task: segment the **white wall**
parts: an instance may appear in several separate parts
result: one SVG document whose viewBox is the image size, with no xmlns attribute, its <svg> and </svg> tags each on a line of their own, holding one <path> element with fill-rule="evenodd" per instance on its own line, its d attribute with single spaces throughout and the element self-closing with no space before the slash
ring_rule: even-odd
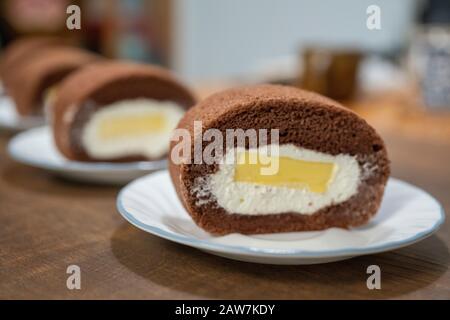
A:
<svg viewBox="0 0 450 320">
<path fill-rule="evenodd" d="M 226 77 L 244 74 L 250 70 L 262 60 L 295 54 L 304 43 L 347 45 L 358 46 L 365 49 L 380 51 L 388 50 L 397 46 L 404 40 L 410 30 L 410 24 L 416 2 L 411 0 L 263 0 L 175 0 L 174 67 L 182 76 L 192 80 Z M 378 4 L 381 8 L 382 31 L 369 31 L 366 27 L 366 8 L 371 4 Z"/>
</svg>

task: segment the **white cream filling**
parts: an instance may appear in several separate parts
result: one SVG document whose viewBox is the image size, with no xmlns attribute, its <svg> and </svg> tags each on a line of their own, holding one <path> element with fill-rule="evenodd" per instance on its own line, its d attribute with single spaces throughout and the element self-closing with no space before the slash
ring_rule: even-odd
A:
<svg viewBox="0 0 450 320">
<path fill-rule="evenodd" d="M 176 126 L 183 115 L 184 111 L 180 106 L 173 102 L 169 101 L 160 101 L 144 98 L 128 100 L 122 100 L 104 107 L 94 113 L 84 127 L 82 133 L 82 143 L 88 155 L 97 159 L 104 159 L 129 156 L 134 155 L 142 155 L 152 158 L 157 158 L 163 156 L 168 150 L 171 135 L 172 131 Z M 164 127 L 147 133 L 124 135 L 106 138 L 100 134 L 99 129 L 104 123 L 122 118 L 139 117 L 148 117 L 154 115 L 158 115 L 164 117 Z"/>
<path fill-rule="evenodd" d="M 228 212 L 251 215 L 277 214 L 289 212 L 310 215 L 322 208 L 345 201 L 356 193 L 361 179 L 361 170 L 355 156 L 340 154 L 335 156 L 298 147 L 289 144 L 279 146 L 279 155 L 299 160 L 321 162 L 333 162 L 336 166 L 333 178 L 329 183 L 327 190 L 323 193 L 317 193 L 311 192 L 306 189 L 298 189 L 286 187 L 265 185 L 245 182 L 238 182 L 234 181 L 235 164 L 229 164 L 228 157 L 233 157 L 235 150 L 228 151 L 223 162 L 216 173 L 199 179 L 192 191 L 200 197 L 197 206 L 209 201 L 206 195 L 212 195 L 217 204 Z"/>
</svg>

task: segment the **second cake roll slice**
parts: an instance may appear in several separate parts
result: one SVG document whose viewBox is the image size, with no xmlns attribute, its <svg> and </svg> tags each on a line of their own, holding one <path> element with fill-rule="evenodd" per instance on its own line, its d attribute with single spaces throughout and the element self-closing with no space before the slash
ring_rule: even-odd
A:
<svg viewBox="0 0 450 320">
<path fill-rule="evenodd" d="M 167 153 L 171 133 L 186 110 L 195 103 L 194 95 L 169 72 L 159 67 L 125 62 L 101 62 L 82 69 L 64 81 L 60 89 L 52 111 L 53 116 L 52 123 L 55 142 L 61 153 L 68 159 L 82 161 L 121 161 L 154 160 L 163 158 Z"/>
</svg>

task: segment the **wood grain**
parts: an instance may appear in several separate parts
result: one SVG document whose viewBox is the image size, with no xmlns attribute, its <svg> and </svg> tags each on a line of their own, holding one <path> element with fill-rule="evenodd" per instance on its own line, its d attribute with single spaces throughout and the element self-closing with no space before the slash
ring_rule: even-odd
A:
<svg viewBox="0 0 450 320">
<path fill-rule="evenodd" d="M 409 247 L 392 252 L 367 256 L 330 264 L 306 266 L 271 266 L 239 262 L 217 257 L 152 236 L 126 223 L 115 210 L 115 198 L 119 188 L 79 184 L 56 178 L 45 172 L 15 163 L 6 156 L 7 135 L 0 135 L 0 299 L 188 299 L 199 298 L 248 299 L 373 299 L 386 298 L 415 299 L 450 299 L 449 219 L 435 235 Z M 447 212 L 450 212 L 450 145 L 434 145 L 386 136 L 393 167 L 393 175 L 424 188 L 442 202 Z M 80 265 L 82 273 L 82 289 L 71 291 L 66 288 L 66 269 L 69 264 Z M 366 286 L 366 267 L 373 264 L 380 265 L 382 273 L 382 290 L 368 290 Z"/>
</svg>

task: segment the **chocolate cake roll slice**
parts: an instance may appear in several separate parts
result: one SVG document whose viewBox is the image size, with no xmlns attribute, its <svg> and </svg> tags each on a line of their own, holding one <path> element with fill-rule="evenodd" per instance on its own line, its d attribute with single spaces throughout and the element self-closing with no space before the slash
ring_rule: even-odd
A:
<svg viewBox="0 0 450 320">
<path fill-rule="evenodd" d="M 57 37 L 43 36 L 36 36 L 34 37 L 24 37 L 14 41 L 6 47 L 1 57 L 0 64 L 0 79 L 3 87 L 7 92 L 8 83 L 11 78 L 20 64 L 25 63 L 36 55 L 39 55 L 40 49 L 48 47 L 67 44 L 65 40 Z"/>
<path fill-rule="evenodd" d="M 100 57 L 81 49 L 62 46 L 51 46 L 53 47 L 43 48 L 31 59 L 26 62 L 22 63 L 15 69 L 10 81 L 8 81 L 8 93 L 14 101 L 17 111 L 21 116 L 42 114 L 44 105 L 49 104 L 54 97 L 58 83 L 68 75 L 74 71 L 90 63 L 100 59 Z"/>
<path fill-rule="evenodd" d="M 186 110 L 196 102 L 193 94 L 168 71 L 160 67 L 124 62 L 103 62 L 90 65 L 78 71 L 69 77 L 61 84 L 53 110 L 53 131 L 56 144 L 61 153 L 69 159 L 81 161 L 128 161 L 160 159 L 167 155 L 171 133 Z"/>
<path fill-rule="evenodd" d="M 171 146 L 169 170 L 176 191 L 184 207 L 198 225 L 211 233 L 221 235 L 231 233 L 249 234 L 321 230 L 332 227 L 349 228 L 365 224 L 378 210 L 389 174 L 389 162 L 385 146 L 379 135 L 360 117 L 336 102 L 317 94 L 286 86 L 262 85 L 233 89 L 212 95 L 188 111 L 177 126 L 190 135 L 174 135 Z M 189 146 L 190 154 L 180 156 L 184 144 Z M 258 133 L 258 139 L 252 143 L 250 139 L 252 131 Z M 179 137 L 191 136 L 188 144 Z M 208 154 L 212 154 L 214 161 L 204 159 Z M 239 139 L 239 134 L 245 133 L 245 139 Z M 198 153 L 202 155 L 201 160 L 195 158 Z M 198 131 L 199 123 L 202 129 L 202 135 Z"/>
</svg>

